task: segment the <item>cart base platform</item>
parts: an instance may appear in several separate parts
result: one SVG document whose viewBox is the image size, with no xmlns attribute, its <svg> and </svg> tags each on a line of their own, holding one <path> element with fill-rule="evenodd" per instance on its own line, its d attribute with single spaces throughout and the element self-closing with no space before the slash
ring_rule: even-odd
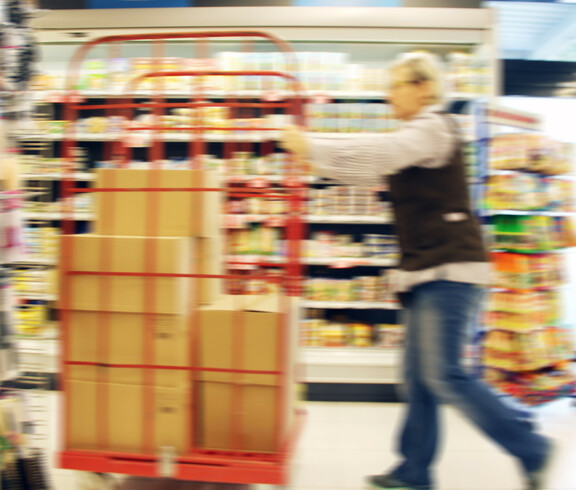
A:
<svg viewBox="0 0 576 490">
<path fill-rule="evenodd" d="M 258 455 L 254 453 L 212 452 L 207 451 L 190 456 L 177 458 L 171 463 L 162 462 L 152 456 L 144 455 L 89 451 L 65 451 L 60 454 L 60 467 L 66 469 L 102 473 L 111 473 L 153 478 L 164 477 L 178 480 L 240 484 L 262 484 L 283 486 L 288 483 L 290 471 L 290 464 L 298 437 L 303 427 L 306 412 L 300 408 L 296 413 L 294 425 L 286 448 L 278 454 Z"/>
</svg>

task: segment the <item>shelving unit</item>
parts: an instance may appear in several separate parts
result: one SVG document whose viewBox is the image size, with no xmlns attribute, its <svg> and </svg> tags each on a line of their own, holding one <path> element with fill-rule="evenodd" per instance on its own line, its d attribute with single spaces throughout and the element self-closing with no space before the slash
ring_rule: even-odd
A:
<svg viewBox="0 0 576 490">
<path fill-rule="evenodd" d="M 568 221 L 576 210 L 572 197 L 564 203 L 554 194 L 545 192 L 550 178 L 562 178 L 562 173 L 567 173 L 570 186 L 574 163 L 574 152 L 566 156 L 550 141 L 538 140 L 541 126 L 538 116 L 497 107 L 486 107 L 485 114 L 487 123 L 483 139 L 486 149 L 485 175 L 488 182 L 492 175 L 504 176 L 511 181 L 492 181 L 485 193 L 483 215 L 492 228 L 492 245 L 496 282 L 489 298 L 483 342 L 483 377 L 498 389 L 528 405 L 536 405 L 576 393 L 576 379 L 569 368 L 574 352 L 574 338 L 565 324 L 563 302 L 569 300 L 564 250 L 575 245 Z M 519 206 L 532 209 L 505 209 L 502 200 L 518 200 Z M 506 187 L 524 179 L 524 186 Z M 502 127 L 514 133 L 500 133 Z M 575 194 L 574 189 L 566 195 Z M 533 182 L 535 187 L 527 188 Z"/>
<path fill-rule="evenodd" d="M 303 306 L 307 308 L 330 309 L 359 309 L 363 310 L 372 309 L 396 310 L 399 309 L 399 304 L 392 302 L 371 302 L 353 301 L 349 302 L 343 301 L 316 301 L 308 300 L 303 302 Z"/>
<path fill-rule="evenodd" d="M 349 383 L 358 383 L 375 384 L 388 383 L 393 384 L 397 382 L 399 374 L 398 370 L 401 363 L 402 349 L 394 349 L 370 348 L 363 347 L 355 348 L 346 347 L 340 348 L 322 348 L 310 347 L 303 350 L 302 361 L 306 368 L 306 378 L 311 383 L 342 383 L 342 379 Z"/>
<path fill-rule="evenodd" d="M 494 42 L 492 10 L 482 9 L 386 9 L 385 17 L 379 9 L 336 9 L 306 8 L 304 15 L 295 8 L 243 8 L 223 8 L 183 9 L 180 21 L 199 30 L 206 30 L 217 24 L 222 27 L 243 29 L 262 28 L 292 42 L 296 51 L 316 53 L 336 51 L 346 53 L 352 63 L 361 63 L 369 69 L 381 69 L 384 61 L 407 49 L 429 49 L 444 56 L 453 51 L 464 51 L 474 56 L 485 71 L 483 97 L 496 95 L 499 83 Z M 168 9 L 155 9 L 155 27 L 143 29 L 141 25 L 150 25 L 150 20 L 140 9 L 134 9 L 130 25 L 114 26 L 114 19 L 104 18 L 101 12 L 68 11 L 64 16 L 47 16 L 34 20 L 47 64 L 53 63 L 53 73 L 63 72 L 64 62 L 69 59 L 76 42 L 68 36 L 71 29 L 85 34 L 84 40 L 105 35 L 162 31 L 176 29 Z M 352 378 L 347 374 L 351 365 L 348 357 L 339 355 L 346 348 L 326 348 L 324 356 L 335 356 L 326 369 L 333 373 L 321 376 L 322 382 L 355 383 L 363 379 L 386 383 L 397 379 L 392 375 L 398 363 L 397 355 L 388 355 L 385 349 L 376 349 L 374 354 L 389 371 L 380 378 L 374 374 L 370 363 L 355 367 L 358 371 Z M 387 233 L 393 220 L 386 214 L 368 215 L 320 215 L 310 213 L 306 219 L 310 232 L 317 230 L 331 230 L 354 235 Z M 395 260 L 386 258 L 310 257 L 305 260 L 312 277 L 322 270 L 343 277 L 352 273 L 372 275 L 380 268 L 392 268 Z M 319 104 L 331 102 L 339 104 L 360 102 L 371 104 L 382 99 L 385 90 L 347 90 L 319 89 L 308 87 L 308 102 Z M 391 321 L 397 314 L 390 304 L 378 302 L 349 302 L 331 303 L 307 302 L 307 307 L 327 309 L 329 313 L 335 309 L 378 316 L 382 314 Z M 206 138 L 218 153 L 220 144 L 272 144 L 278 133 L 265 131 L 254 136 L 234 135 L 229 138 L 219 134 L 208 134 Z M 273 225 L 283 218 L 275 215 L 253 213 L 249 214 L 230 214 L 225 217 L 225 225 L 231 229 L 252 226 L 259 223 Z M 460 91 L 464 78 L 456 74 L 450 80 L 453 85 L 449 100 L 461 105 L 477 98 L 480 94 Z M 63 101 L 63 93 L 57 86 L 35 93 L 38 102 L 56 107 Z M 83 133 L 77 139 L 83 140 L 88 148 L 109 144 L 118 136 Z M 318 136 L 335 139 L 371 136 L 380 133 L 321 132 Z M 119 93 L 114 90 L 83 90 L 84 98 L 109 98 Z M 191 49 L 183 43 L 175 43 L 169 47 L 175 57 L 190 57 Z M 242 101 L 261 95 L 260 91 L 238 89 L 233 92 L 234 97 Z M 36 220 L 56 221 L 63 216 L 58 213 L 29 215 Z M 39 136 L 46 144 L 57 145 L 62 134 L 56 133 Z M 165 136 L 166 144 L 179 145 L 189 135 Z M 282 260 L 277 256 L 263 255 L 251 260 L 274 264 Z M 79 226 L 89 226 L 90 215 L 74 213 Z M 171 101 L 190 94 L 168 89 L 166 96 Z M 26 178 L 58 182 L 57 176 L 35 174 Z M 225 96 L 225 92 L 209 89 L 205 92 L 215 100 Z M 285 94 L 277 90 L 268 92 L 270 100 L 281 100 Z M 252 176 L 232 176 L 231 182 L 247 182 Z M 328 187 L 328 182 L 310 178 L 310 185 Z M 234 43 L 222 43 L 222 51 L 235 51 Z M 256 176 L 272 182 L 280 182 L 281 176 Z M 91 181 L 89 173 L 82 172 L 77 176 L 90 185 Z M 150 91 L 141 91 L 136 95 L 143 98 L 151 97 Z M 321 67 L 304 66 L 304 71 L 321 71 Z M 38 135 L 24 136 L 24 140 L 38 139 Z M 304 358 L 308 359 L 309 348 L 303 348 Z M 208 57 L 203 53 L 192 55 L 201 58 Z M 137 56 L 151 56 L 140 51 Z M 368 347 L 358 353 L 373 351 Z M 140 48 L 133 46 L 134 53 Z"/>
</svg>

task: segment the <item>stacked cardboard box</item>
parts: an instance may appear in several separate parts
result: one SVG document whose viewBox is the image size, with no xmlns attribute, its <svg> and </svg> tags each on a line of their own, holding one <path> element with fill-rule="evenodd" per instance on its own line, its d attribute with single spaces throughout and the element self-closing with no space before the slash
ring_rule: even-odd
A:
<svg viewBox="0 0 576 490">
<path fill-rule="evenodd" d="M 168 191 L 164 192 L 126 191 L 96 193 L 95 234 L 111 236 L 143 236 L 192 237 L 197 251 L 197 273 L 216 275 L 224 273 L 222 266 L 223 242 L 221 218 L 217 211 L 221 208 L 222 193 L 210 191 L 202 192 Z M 188 170 L 98 169 L 96 179 L 96 187 L 105 189 L 123 188 L 134 189 L 157 188 L 221 188 L 221 178 L 216 171 Z M 196 300 L 198 304 L 208 304 L 223 292 L 222 280 L 218 279 L 205 279 L 198 280 L 196 285 L 197 293 Z"/>
<path fill-rule="evenodd" d="M 174 369 L 190 365 L 190 336 L 193 306 L 210 302 L 222 292 L 221 279 L 198 279 L 187 277 L 155 277 L 138 274 L 222 274 L 221 235 L 218 210 L 221 197 L 219 192 L 141 191 L 111 191 L 97 193 L 96 234 L 62 236 L 61 251 L 69 254 L 70 270 L 96 272 L 133 273 L 133 276 L 67 275 L 63 278 L 62 291 L 67 293 L 60 303 L 68 320 L 68 360 L 108 365 L 146 365 L 167 366 L 173 369 L 150 369 L 72 365 L 65 380 L 67 392 L 68 447 L 74 449 L 96 449 L 138 452 L 156 452 L 161 446 L 173 446 L 181 455 L 190 447 L 192 390 L 189 371 Z M 192 170 L 172 171 L 103 169 L 97 171 L 96 188 L 164 188 L 221 187 L 215 173 Z M 145 440 L 147 431 L 152 433 L 152 440 Z"/>
<path fill-rule="evenodd" d="M 199 402 L 197 441 L 199 446 L 211 449 L 239 449 L 248 451 L 273 452 L 278 449 L 291 424 L 294 401 L 292 386 L 295 380 L 293 371 L 297 326 L 288 321 L 298 319 L 297 299 L 276 295 L 263 296 L 223 296 L 211 305 L 200 308 L 200 367 L 209 368 L 254 371 L 250 373 L 237 373 L 222 371 L 205 371 L 200 374 L 197 394 Z M 258 371 L 275 372 L 288 369 L 288 379 L 285 386 L 279 375 L 258 373 Z"/>
<path fill-rule="evenodd" d="M 223 274 L 222 233 L 218 212 L 221 197 L 218 192 L 146 191 L 147 188 L 220 188 L 220 183 L 213 172 L 193 170 L 141 170 L 103 169 L 98 171 L 96 186 L 103 189 L 132 188 L 136 191 L 105 191 L 97 193 L 96 235 L 62 236 L 62 251 L 70 251 L 71 270 L 135 273 L 129 276 L 67 275 L 63 277 L 63 313 L 68 319 L 68 360 L 95 363 L 90 365 L 70 365 L 66 380 L 67 395 L 68 448 L 139 452 L 157 452 L 161 446 L 172 446 L 180 454 L 185 454 L 192 445 L 212 449 L 274 452 L 278 450 L 290 424 L 293 396 L 275 372 L 294 365 L 298 313 L 296 300 L 279 295 L 263 296 L 224 296 L 221 279 L 141 276 L 147 273 L 174 274 Z M 200 367 L 218 370 L 192 373 L 186 368 L 197 361 Z M 236 373 L 226 369 L 269 372 Z M 163 366 L 156 368 L 133 368 L 134 365 Z M 282 325 L 289 318 L 294 319 L 291 325 Z M 193 350 L 198 353 L 198 359 L 191 359 Z M 289 387 L 294 377 L 291 369 Z"/>
</svg>

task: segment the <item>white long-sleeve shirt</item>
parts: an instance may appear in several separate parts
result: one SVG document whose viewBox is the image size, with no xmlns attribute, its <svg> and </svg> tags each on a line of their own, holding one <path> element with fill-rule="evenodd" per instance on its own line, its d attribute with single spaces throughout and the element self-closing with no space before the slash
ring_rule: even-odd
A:
<svg viewBox="0 0 576 490">
<path fill-rule="evenodd" d="M 412 119 L 403 123 L 399 130 L 381 135 L 362 137 L 347 140 L 316 137 L 309 137 L 310 159 L 318 175 L 338 181 L 343 184 L 357 186 L 378 186 L 386 176 L 397 173 L 406 168 L 414 166 L 429 168 L 438 168 L 447 164 L 454 147 L 459 141 L 454 131 L 444 117 L 436 112 L 438 107 L 429 107 L 418 114 Z M 435 267 L 418 271 L 409 271 L 399 270 L 396 279 L 396 290 L 406 291 L 419 284 L 440 279 L 483 285 L 491 283 L 491 270 L 488 262 L 459 262 L 445 264 Z"/>
</svg>

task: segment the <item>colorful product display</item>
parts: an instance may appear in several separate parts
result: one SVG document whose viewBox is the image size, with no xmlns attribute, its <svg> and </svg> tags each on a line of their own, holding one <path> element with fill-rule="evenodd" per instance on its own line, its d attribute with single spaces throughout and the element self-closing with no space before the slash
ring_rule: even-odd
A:
<svg viewBox="0 0 576 490">
<path fill-rule="evenodd" d="M 48 270 L 25 269 L 27 270 L 17 270 L 14 272 L 13 279 L 14 292 L 15 296 L 25 298 L 31 295 L 33 296 L 38 295 L 44 295 L 48 293 L 49 274 Z"/>
<path fill-rule="evenodd" d="M 286 153 L 273 153 L 263 156 L 257 156 L 251 152 L 244 152 L 238 151 L 233 153 L 229 159 L 219 158 L 213 155 L 199 155 L 194 159 L 200 165 L 207 170 L 213 170 L 222 172 L 231 180 L 238 176 L 280 176 L 285 174 L 288 167 L 288 157 Z M 163 159 L 158 163 L 161 169 L 184 169 L 188 168 L 190 163 L 188 159 L 180 158 Z M 133 160 L 126 163 L 124 168 L 135 169 L 147 169 L 151 168 L 150 162 L 139 160 Z M 112 168 L 116 167 L 115 162 L 97 161 L 95 164 L 97 168 Z"/>
<path fill-rule="evenodd" d="M 382 202 L 379 197 L 378 192 L 372 188 L 368 188 L 348 186 L 335 186 L 331 187 L 310 189 L 309 194 L 309 213 L 312 215 L 373 215 L 385 217 L 391 217 L 391 208 L 389 202 Z"/>
<path fill-rule="evenodd" d="M 565 362 L 557 364 L 554 368 L 533 372 L 512 373 L 494 368 L 485 368 L 484 379 L 489 383 L 498 389 L 520 400 L 527 405 L 538 405 L 552 401 L 565 396 L 570 396 L 576 388 L 576 384 L 573 373 L 571 373 L 569 363 Z"/>
<path fill-rule="evenodd" d="M 403 325 L 391 324 L 370 324 L 355 322 L 347 320 L 340 322 L 330 321 L 323 318 L 309 318 L 302 321 L 300 325 L 301 333 L 301 345 L 309 347 L 378 347 L 388 349 L 397 349 L 403 347 L 405 340 L 405 329 Z"/>
<path fill-rule="evenodd" d="M 15 309 L 14 316 L 16 329 L 19 335 L 27 337 L 36 337 L 45 331 L 47 325 L 48 309 L 46 305 L 42 304 L 28 304 L 26 305 L 20 305 Z"/>
<path fill-rule="evenodd" d="M 25 254 L 28 260 L 32 260 L 36 259 L 43 260 L 56 260 L 59 249 L 59 239 L 60 229 L 53 227 L 37 227 L 27 226 L 24 230 Z"/>
<path fill-rule="evenodd" d="M 301 82 L 305 90 L 315 92 L 347 91 L 358 92 L 384 92 L 387 81 L 387 70 L 350 62 L 348 53 L 336 52 L 297 52 L 295 58 L 298 66 L 291 66 L 291 62 L 280 53 L 266 52 L 228 52 L 217 52 L 214 59 L 164 58 L 116 58 L 107 63 L 98 59 L 86 60 L 78 88 L 85 90 L 104 90 L 117 91 L 122 89 L 134 78 L 149 71 L 172 70 L 271 71 L 298 71 Z M 470 53 L 462 52 L 452 52 L 446 58 L 447 81 L 449 91 L 482 94 L 488 93 L 490 83 L 488 62 Z M 204 90 L 288 90 L 288 83 L 278 77 L 246 76 L 205 76 L 202 81 Z M 137 87 L 143 91 L 161 87 L 170 91 L 186 91 L 190 86 L 185 77 L 165 77 L 161 81 L 143 80 Z M 33 79 L 32 88 L 38 90 L 63 90 L 65 77 L 56 73 L 41 73 Z"/>
<path fill-rule="evenodd" d="M 573 155 L 573 145 L 553 141 L 540 134 L 528 133 L 515 133 L 495 136 L 491 140 L 489 148 L 489 165 L 492 170 L 519 170 L 531 172 L 536 172 L 547 175 L 570 174 L 574 169 L 572 161 Z"/>
<path fill-rule="evenodd" d="M 485 324 L 491 328 L 522 332 L 534 329 L 538 325 L 555 325 L 561 321 L 563 306 L 560 291 L 556 289 L 544 290 L 517 290 L 492 291 L 489 297 L 485 320 Z"/>
<path fill-rule="evenodd" d="M 309 104 L 308 108 L 309 126 L 309 131 L 313 132 L 328 133 L 360 133 L 364 132 L 371 133 L 389 132 L 398 128 L 398 121 L 393 119 L 391 106 L 387 104 L 375 103 L 327 103 L 325 104 Z"/>
<path fill-rule="evenodd" d="M 488 94 L 491 82 L 490 79 L 490 68 L 487 60 L 466 52 L 452 52 L 447 55 L 446 78 L 449 91 L 465 93 Z"/>
<path fill-rule="evenodd" d="M 559 362 L 569 360 L 572 353 L 569 347 L 573 340 L 565 330 L 557 327 L 546 327 L 519 334 L 514 332 L 499 330 L 492 330 L 487 332 L 484 342 L 484 364 L 511 372 L 532 371 L 541 369 Z"/>
<path fill-rule="evenodd" d="M 522 210 L 572 212 L 576 210 L 575 201 L 576 191 L 573 181 L 544 177 L 540 174 L 520 173 L 490 175 L 487 185 L 486 194 L 486 205 L 488 209 L 501 210 L 507 210 L 511 209 Z"/>
<path fill-rule="evenodd" d="M 283 252 L 285 247 L 282 237 L 281 229 L 264 226 L 258 223 L 253 223 L 246 229 L 230 230 L 228 237 L 228 251 L 229 255 L 244 255 L 248 254 L 253 255 L 284 256 Z"/>
<path fill-rule="evenodd" d="M 385 258 L 393 260 L 397 260 L 399 256 L 399 246 L 395 235 L 371 234 L 364 234 L 360 242 L 355 242 L 352 235 L 337 234 L 332 232 L 316 232 L 311 235 L 311 240 L 306 241 L 305 256 L 312 258 Z"/>
<path fill-rule="evenodd" d="M 64 202 L 60 200 L 58 201 L 49 202 L 39 201 L 26 201 L 24 204 L 24 209 L 26 213 L 60 213 L 64 211 Z M 84 195 L 77 195 L 70 201 L 72 211 L 75 213 L 91 213 L 94 209 L 94 204 L 95 200 L 93 195 L 87 193 Z"/>
<path fill-rule="evenodd" d="M 512 215 L 502 214 L 492 217 L 492 247 L 496 249 L 504 249 L 512 251 L 534 253 L 555 250 L 566 247 L 574 246 L 576 242 L 572 217 L 562 216 L 534 215 Z"/>
<path fill-rule="evenodd" d="M 388 269 L 383 269 L 379 276 L 360 276 L 349 279 L 319 278 L 306 279 L 305 284 L 304 298 L 313 301 L 340 302 L 350 302 L 354 301 L 367 302 L 389 302 L 396 303 L 397 299 L 392 287 L 391 283 L 393 272 Z"/>
<path fill-rule="evenodd" d="M 236 295 L 265 295 L 280 294 L 280 288 L 279 284 L 271 281 L 259 278 L 252 278 L 249 274 L 232 279 L 226 280 L 226 290 L 227 294 Z M 267 271 L 270 278 L 274 276 L 275 272 L 271 271 Z"/>
<path fill-rule="evenodd" d="M 489 330 L 485 333 L 482 354 L 484 367 L 483 376 L 487 382 L 527 404 L 532 405 L 548 402 L 574 390 L 574 375 L 569 373 L 567 363 L 574 353 L 574 339 L 561 327 L 564 317 L 563 293 L 558 287 L 566 282 L 567 258 L 559 250 L 576 245 L 572 217 L 552 215 L 559 212 L 567 213 L 575 211 L 574 182 L 563 175 L 572 171 L 572 148 L 568 145 L 554 142 L 539 134 L 527 133 L 513 133 L 493 137 L 490 143 L 488 166 L 493 172 L 488 176 L 484 207 L 495 212 L 491 218 L 492 248 L 504 250 L 492 253 L 495 289 L 490 293 L 484 321 Z M 529 214 L 545 211 L 550 214 Z"/>
<path fill-rule="evenodd" d="M 288 167 L 288 155 L 285 153 L 272 153 L 261 157 L 256 155 L 251 152 L 233 152 L 231 158 L 224 161 L 224 166 L 226 175 L 233 176 L 250 175 L 254 176 L 261 175 L 281 175 L 285 174 Z"/>
<path fill-rule="evenodd" d="M 566 266 L 563 256 L 559 253 L 539 254 L 523 254 L 503 252 L 496 252 L 491 255 L 494 273 L 494 287 L 514 289 L 547 288 L 559 286 L 564 283 Z"/>
<path fill-rule="evenodd" d="M 171 114 L 156 117 L 148 114 L 138 116 L 132 120 L 127 120 L 120 116 L 82 118 L 71 126 L 69 122 L 58 120 L 31 120 L 29 131 L 47 135 L 62 135 L 67 130 L 71 130 L 82 137 L 87 135 L 104 136 L 109 139 L 126 135 L 126 130 L 130 130 L 130 137 L 134 139 L 133 146 L 138 146 L 135 137 L 151 137 L 154 130 L 148 128 L 159 127 L 159 131 L 163 130 L 173 139 L 178 140 L 179 136 L 172 131 L 176 128 L 203 127 L 203 134 L 210 135 L 248 135 L 263 137 L 271 129 L 278 129 L 291 122 L 292 118 L 288 115 L 275 114 L 262 117 L 232 117 L 226 107 L 208 107 L 200 109 L 173 109 Z M 190 139 L 190 134 L 180 131 L 181 139 Z M 253 131 L 256 129 L 264 129 L 260 132 Z M 239 132 L 231 131 L 235 129 Z"/>
</svg>

